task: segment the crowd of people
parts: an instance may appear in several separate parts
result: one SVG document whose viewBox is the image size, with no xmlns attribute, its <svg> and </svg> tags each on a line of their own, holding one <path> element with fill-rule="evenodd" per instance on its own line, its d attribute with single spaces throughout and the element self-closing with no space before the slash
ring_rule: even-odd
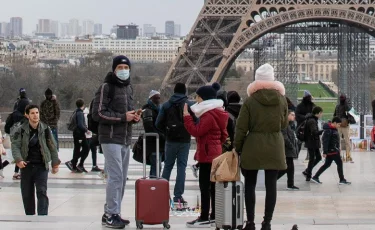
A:
<svg viewBox="0 0 375 230">
<path fill-rule="evenodd" d="M 245 179 L 245 199 L 247 219 L 243 229 L 255 230 L 255 209 L 257 176 L 259 170 L 265 170 L 266 199 L 262 230 L 270 230 L 277 197 L 277 180 L 287 173 L 287 190 L 300 190 L 294 183 L 294 160 L 298 158 L 304 141 L 308 152 L 308 165 L 303 174 L 306 180 L 321 184 L 320 176 L 335 160 L 341 184 L 350 184 L 343 175 L 340 141 L 342 136 L 346 142 L 346 153 L 345 160 L 352 162 L 348 133 L 350 118 L 348 114 L 350 107 L 346 97 L 342 95 L 332 120 L 324 125 L 321 131 L 318 126 L 318 121 L 322 116 L 323 110 L 312 102 L 312 95 L 306 90 L 302 101 L 296 108 L 286 96 L 284 85 L 275 80 L 273 66 L 266 64 L 257 69 L 254 82 L 247 87 L 248 98 L 243 101 L 236 91 L 225 92 L 218 83 L 200 87 L 195 93 L 195 101 L 190 101 L 187 96 L 187 89 L 184 83 L 177 83 L 174 88 L 174 94 L 162 105 L 160 92 L 152 89 L 145 105 L 139 110 L 134 107 L 130 60 L 124 56 L 118 56 L 113 59 L 112 71 L 108 73 L 87 109 L 83 99 L 76 100 L 76 109 L 70 119 L 69 124 L 73 133 L 74 147 L 72 159 L 64 164 L 74 173 L 88 172 L 83 166 L 91 148 L 93 160 L 92 172 L 104 172 L 107 178 L 106 195 L 102 224 L 110 228 L 123 228 L 131 222 L 121 217 L 121 205 L 126 188 L 131 150 L 132 126 L 142 120 L 145 133 L 159 133 L 160 158 L 164 163 L 164 169 L 157 173 L 156 149 L 156 137 L 147 137 L 147 158 L 151 165 L 150 178 L 159 175 L 169 181 L 175 162 L 177 166 L 177 174 L 172 201 L 181 204 L 187 203 L 183 196 L 185 188 L 186 171 L 192 135 L 196 139 L 197 145 L 194 159 L 198 162 L 192 166 L 193 174 L 198 178 L 201 198 L 201 212 L 199 218 L 187 223 L 187 227 L 196 228 L 209 227 L 215 223 L 215 184 L 210 181 L 212 161 L 226 151 L 232 151 L 241 156 L 240 161 L 241 172 Z M 26 95 L 25 89 L 20 89 L 20 96 L 15 105 L 12 115 L 13 127 L 18 126 L 15 130 L 9 131 L 12 138 L 12 154 L 16 163 L 14 179 L 21 179 L 21 189 L 26 215 L 35 215 L 34 189 L 38 197 L 37 210 L 38 215 L 48 215 L 47 181 L 49 168 L 54 173 L 58 172 L 60 161 L 58 157 L 58 135 L 57 124 L 60 117 L 60 110 L 56 97 L 49 88 L 45 93 L 46 98 L 40 106 L 33 105 Z M 104 169 L 98 168 L 96 160 L 97 146 L 104 155 L 105 161 Z M 321 160 L 321 148 L 326 159 L 324 165 L 313 175 L 313 169 Z M 0 172 L 9 162 L 0 162 Z M 6 153 L 0 141 L 0 155 Z M 298 132 L 303 134 L 303 138 L 297 138 Z M 20 167 L 22 174 L 17 174 Z"/>
</svg>

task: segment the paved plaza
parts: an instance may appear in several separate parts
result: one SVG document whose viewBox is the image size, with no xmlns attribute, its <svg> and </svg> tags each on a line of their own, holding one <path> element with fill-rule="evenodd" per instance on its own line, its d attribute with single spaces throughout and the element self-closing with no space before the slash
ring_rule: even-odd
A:
<svg viewBox="0 0 375 230">
<path fill-rule="evenodd" d="M 290 230 L 294 224 L 298 224 L 300 230 L 375 230 L 375 152 L 363 152 L 353 153 L 355 164 L 344 164 L 344 172 L 346 179 L 354 183 L 350 186 L 338 185 L 338 177 L 335 164 L 321 176 L 322 185 L 305 182 L 301 173 L 306 166 L 303 162 L 306 152 L 302 151 L 300 159 L 295 161 L 296 167 L 296 186 L 300 187 L 301 191 L 290 192 L 285 190 L 286 186 L 286 176 L 278 182 L 278 200 L 273 222 L 272 230 Z M 17 229 L 57 229 L 86 230 L 107 229 L 101 226 L 101 217 L 103 213 L 103 207 L 105 196 L 105 185 L 96 173 L 80 174 L 73 174 L 62 164 L 59 173 L 55 175 L 50 174 L 48 193 L 50 200 L 49 217 L 25 216 L 19 186 L 19 181 L 12 180 L 13 166 L 7 167 L 5 171 L 5 179 L 0 179 L 0 230 Z M 134 220 L 135 212 L 135 194 L 134 190 L 135 180 L 141 176 L 143 167 L 132 159 L 130 163 L 129 179 L 125 196 L 122 206 L 123 216 L 128 218 L 133 222 L 125 229 L 136 229 Z M 199 192 L 198 182 L 188 167 L 187 172 L 186 191 L 184 196 L 191 206 L 195 206 Z M 260 172 L 258 181 L 256 214 L 257 230 L 261 225 L 265 194 L 263 181 L 264 175 Z M 196 213 L 171 213 L 170 221 L 171 229 L 186 229 L 185 223 L 196 218 Z M 60 156 L 63 162 L 71 159 L 72 149 L 61 149 Z M 99 167 L 103 167 L 104 157 L 99 153 Z M 191 151 L 188 165 L 194 164 L 193 157 L 194 151 Z M 161 225 L 144 227 L 144 229 L 162 229 Z M 91 155 L 86 162 L 86 169 L 91 169 Z M 173 195 L 174 181 L 171 181 L 171 191 Z M 175 169 L 171 178 L 175 178 Z"/>
</svg>

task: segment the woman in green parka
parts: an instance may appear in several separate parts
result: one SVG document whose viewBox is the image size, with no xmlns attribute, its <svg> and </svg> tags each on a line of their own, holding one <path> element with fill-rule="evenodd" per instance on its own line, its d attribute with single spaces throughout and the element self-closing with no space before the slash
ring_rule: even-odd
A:
<svg viewBox="0 0 375 230">
<path fill-rule="evenodd" d="M 277 182 L 278 170 L 286 170 L 285 150 L 284 139 L 281 130 L 288 126 L 288 107 L 285 95 L 285 86 L 280 82 L 274 80 L 274 70 L 272 66 L 268 64 L 264 64 L 256 70 L 255 81 L 248 86 L 247 90 L 248 96 L 241 109 L 236 125 L 235 139 L 234 142 L 235 151 L 241 155 L 241 171 L 245 178 L 245 201 L 247 213 L 247 219 L 246 226 L 242 229 L 251 230 L 255 230 L 255 192 L 258 170 L 264 170 L 265 174 L 266 196 L 264 221 L 263 221 L 261 230 L 271 230 L 271 222 L 276 203 L 277 195 Z"/>
</svg>

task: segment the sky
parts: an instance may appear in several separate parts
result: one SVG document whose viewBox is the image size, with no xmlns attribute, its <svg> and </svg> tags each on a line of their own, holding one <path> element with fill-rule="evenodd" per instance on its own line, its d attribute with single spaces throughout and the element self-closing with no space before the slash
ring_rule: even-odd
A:
<svg viewBox="0 0 375 230">
<path fill-rule="evenodd" d="M 0 22 L 4 21 L 9 22 L 11 17 L 23 17 L 23 33 L 30 34 L 35 30 L 39 19 L 47 19 L 56 20 L 61 23 L 66 22 L 73 18 L 79 19 L 82 26 L 82 20 L 90 19 L 97 23 L 103 24 L 103 33 L 109 33 L 110 29 L 113 25 L 134 23 L 139 25 L 142 29 L 144 24 L 151 24 L 156 27 L 157 32 L 165 33 L 165 21 L 172 20 L 177 24 L 181 24 L 181 35 L 185 35 L 189 32 L 197 17 L 203 5 L 204 0 L 19 0 L 15 1 L 7 0 L 1 0 L 0 8 Z"/>
</svg>

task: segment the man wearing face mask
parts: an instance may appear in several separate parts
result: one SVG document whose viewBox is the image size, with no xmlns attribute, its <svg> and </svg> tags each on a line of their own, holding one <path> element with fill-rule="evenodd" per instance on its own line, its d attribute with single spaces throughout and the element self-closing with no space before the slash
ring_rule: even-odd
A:
<svg viewBox="0 0 375 230">
<path fill-rule="evenodd" d="M 45 92 L 45 98 L 46 98 L 41 104 L 40 109 L 41 107 L 40 115 L 41 121 L 45 123 L 50 127 L 57 144 L 57 149 L 58 147 L 58 123 L 60 116 L 60 109 L 59 104 L 56 98 L 53 94 L 52 90 L 48 88 Z"/>
<path fill-rule="evenodd" d="M 149 98 L 147 102 L 142 108 L 143 112 L 142 117 L 144 129 L 146 133 L 159 133 L 159 144 L 160 150 L 159 148 L 160 160 L 164 154 L 165 138 L 163 134 L 159 132 L 155 125 L 157 117 L 159 113 L 160 109 L 160 94 L 157 90 L 152 90 L 149 95 Z M 146 142 L 146 147 L 147 155 L 149 158 L 151 165 L 150 173 L 150 177 L 156 177 L 156 137 L 147 137 Z M 161 170 L 161 167 L 158 169 Z M 160 161 L 159 164 L 160 166 Z"/>
<path fill-rule="evenodd" d="M 105 159 L 105 169 L 107 174 L 106 203 L 104 207 L 104 214 L 102 217 L 102 224 L 110 228 L 115 228 L 119 229 L 123 228 L 131 222 L 121 218 L 121 205 L 124 194 L 128 171 L 130 149 L 132 134 L 132 123 L 140 121 L 140 116 L 134 111 L 133 102 L 133 90 L 130 81 L 131 62 L 126 56 L 118 56 L 113 59 L 112 72 L 108 73 L 103 84 L 101 85 L 96 93 L 93 103 L 93 119 L 99 123 L 99 128 L 98 135 Z"/>
</svg>

